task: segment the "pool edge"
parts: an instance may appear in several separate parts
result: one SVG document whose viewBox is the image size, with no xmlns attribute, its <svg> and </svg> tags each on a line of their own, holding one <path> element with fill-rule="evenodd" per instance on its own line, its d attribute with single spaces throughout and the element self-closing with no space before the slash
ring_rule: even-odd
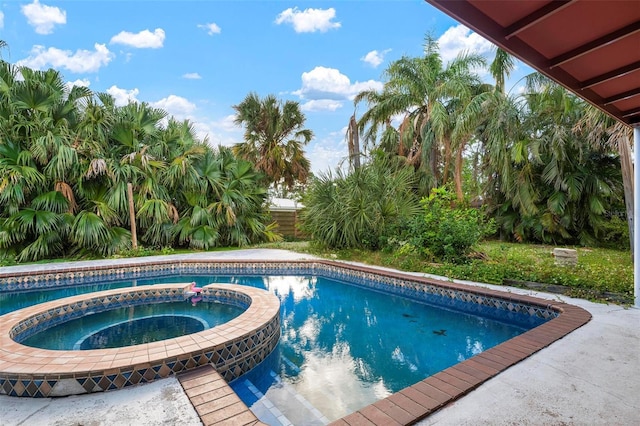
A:
<svg viewBox="0 0 640 426">
<path fill-rule="evenodd" d="M 520 335 L 425 379 L 390 396 L 354 412 L 332 423 L 336 425 L 346 425 L 360 422 L 383 425 L 392 424 L 413 424 L 425 418 L 436 411 L 465 395 L 485 382 L 591 321 L 591 314 L 582 308 L 566 303 L 552 303 L 540 298 L 417 276 L 402 272 L 368 266 L 321 259 L 263 261 L 265 260 L 209 260 L 184 258 L 178 262 L 179 266 L 200 263 L 217 263 L 247 265 L 260 263 L 311 266 L 318 264 L 364 272 L 412 281 L 428 285 L 434 285 L 489 297 L 493 297 L 550 309 L 558 313 L 557 317 Z M 149 262 L 139 261 L 116 265 L 120 268 L 138 268 L 146 266 L 176 264 L 176 260 L 158 261 Z M 55 273 L 59 274 L 69 272 L 96 270 L 96 266 L 90 267 L 85 266 L 80 268 L 56 268 Z M 97 269 L 114 269 L 114 264 L 99 265 Z M 42 271 L 20 273 L 20 275 L 41 275 Z M 0 271 L 0 278 L 16 275 Z"/>
</svg>

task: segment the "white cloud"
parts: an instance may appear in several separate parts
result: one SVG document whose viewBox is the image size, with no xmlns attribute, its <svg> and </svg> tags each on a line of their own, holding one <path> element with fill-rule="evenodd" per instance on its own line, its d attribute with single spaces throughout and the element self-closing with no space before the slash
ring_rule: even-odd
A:
<svg viewBox="0 0 640 426">
<path fill-rule="evenodd" d="M 90 83 L 91 82 L 87 79 L 76 79 L 78 80 L 66 82 L 65 85 L 67 88 L 69 90 L 75 86 L 84 87 L 89 87 Z"/>
<path fill-rule="evenodd" d="M 182 77 L 186 79 L 201 79 L 202 77 L 197 73 L 184 73 Z"/>
<path fill-rule="evenodd" d="M 242 140 L 242 128 L 234 124 L 235 114 L 230 114 L 218 119 L 212 119 L 201 111 L 195 103 L 183 97 L 172 94 L 155 102 L 148 102 L 152 107 L 161 108 L 177 120 L 189 120 L 193 125 L 197 137 L 202 141 L 207 141 L 211 146 L 216 147 L 220 145 L 225 146 L 231 146 Z M 166 124 L 167 118 L 162 121 Z M 134 96 L 137 95 L 137 88 Z"/>
<path fill-rule="evenodd" d="M 49 6 L 40 4 L 38 0 L 34 0 L 33 3 L 21 6 L 21 10 L 23 14 L 27 19 L 28 23 L 34 28 L 36 33 L 45 35 L 52 33 L 56 24 L 61 25 L 66 23 L 66 12 L 57 7 Z"/>
<path fill-rule="evenodd" d="M 462 50 L 481 55 L 488 53 L 494 48 L 493 44 L 463 25 L 461 24 L 454 27 L 450 27 L 438 40 L 441 57 L 445 63 L 455 58 Z"/>
<path fill-rule="evenodd" d="M 0 29 L 4 28 L 4 14 L 1 10 L 0 13 Z"/>
<path fill-rule="evenodd" d="M 236 132 L 242 129 L 241 127 L 235 124 L 236 114 L 231 114 L 222 118 L 222 119 L 211 122 L 212 127 L 227 132 Z"/>
<path fill-rule="evenodd" d="M 285 23 L 291 23 L 296 33 L 314 32 L 318 31 L 325 32 L 331 29 L 336 29 L 341 27 L 341 23 L 331 21 L 336 17 L 336 12 L 334 8 L 324 9 L 317 9 L 309 8 L 301 11 L 296 7 L 284 10 L 276 18 L 275 23 L 279 25 Z"/>
<path fill-rule="evenodd" d="M 165 33 L 163 29 L 157 27 L 153 33 L 146 29 L 138 33 L 131 33 L 126 31 L 122 31 L 111 38 L 110 43 L 113 44 L 122 44 L 137 48 L 152 48 L 154 49 L 163 47 L 163 43 L 165 39 Z"/>
<path fill-rule="evenodd" d="M 323 100 L 324 102 L 311 103 L 306 106 L 307 110 L 317 110 L 321 107 L 332 111 L 339 108 L 338 104 L 343 104 L 339 101 L 352 100 L 357 93 L 366 90 L 382 90 L 383 86 L 382 82 L 371 80 L 360 82 L 351 83 L 349 78 L 336 69 L 318 66 L 309 72 L 304 72 L 301 77 L 302 81 L 302 88 L 292 93 L 303 99 L 313 101 Z"/>
<path fill-rule="evenodd" d="M 348 156 L 348 150 L 345 138 L 347 128 L 346 126 L 338 131 L 334 131 L 329 133 L 325 136 L 315 140 L 310 143 L 306 150 L 308 158 L 312 159 L 312 172 L 317 175 L 321 172 L 334 171 L 340 166 L 344 169 L 349 166 L 345 160 Z"/>
<path fill-rule="evenodd" d="M 209 23 L 205 24 L 198 24 L 197 27 L 200 28 L 207 30 L 208 35 L 220 34 L 221 32 L 221 28 L 215 23 Z"/>
<path fill-rule="evenodd" d="M 306 111 L 334 111 L 343 106 L 342 102 L 330 99 L 320 99 L 318 100 L 310 100 L 301 105 L 301 110 Z"/>
<path fill-rule="evenodd" d="M 231 146 L 243 140 L 242 133 L 242 128 L 234 124 L 235 117 L 234 113 L 217 120 L 197 119 L 192 117 L 191 120 L 194 124 L 194 127 L 200 140 L 208 140 L 211 146 L 216 147 L 220 145 L 225 146 Z"/>
<path fill-rule="evenodd" d="M 151 106 L 162 109 L 179 121 L 188 120 L 192 123 L 197 137 L 202 141 L 208 140 L 211 146 L 230 146 L 242 140 L 241 132 L 241 128 L 235 126 L 233 122 L 235 115 L 229 115 L 217 120 L 212 120 L 199 114 L 197 105 L 183 97 L 172 94 L 156 102 L 150 102 Z M 167 117 L 162 121 L 166 126 Z"/>
<path fill-rule="evenodd" d="M 375 68 L 379 66 L 384 60 L 384 56 L 392 49 L 387 49 L 380 52 L 375 50 L 368 52 L 365 56 L 361 58 L 362 61 L 370 65 Z"/>
<path fill-rule="evenodd" d="M 139 93 L 139 89 L 135 88 L 130 90 L 123 89 L 114 85 L 105 91 L 109 94 L 114 98 L 116 106 L 124 106 L 131 102 L 140 102 L 137 98 Z"/>
<path fill-rule="evenodd" d="M 189 118 L 192 113 L 196 110 L 196 105 L 183 97 L 171 94 L 167 97 L 155 102 L 151 102 L 150 105 L 156 108 L 160 108 L 167 112 L 169 115 L 173 116 L 178 120 L 183 120 Z"/>
<path fill-rule="evenodd" d="M 94 46 L 95 51 L 83 50 L 78 50 L 74 53 L 68 50 L 62 50 L 57 48 L 51 47 L 47 49 L 43 46 L 37 45 L 33 46 L 29 56 L 25 59 L 18 61 L 17 65 L 29 67 L 35 69 L 43 69 L 51 67 L 58 69 L 62 68 L 74 73 L 80 73 L 97 72 L 103 66 L 105 66 L 113 59 L 114 55 L 105 45 L 96 43 Z"/>
</svg>

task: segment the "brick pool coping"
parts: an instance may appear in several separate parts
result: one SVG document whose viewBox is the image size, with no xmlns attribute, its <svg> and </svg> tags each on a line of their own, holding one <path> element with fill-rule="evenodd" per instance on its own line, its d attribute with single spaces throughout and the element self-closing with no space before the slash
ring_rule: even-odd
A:
<svg viewBox="0 0 640 426">
<path fill-rule="evenodd" d="M 466 293 L 474 303 L 484 303 L 488 300 L 497 300 L 505 303 L 526 306 L 537 312 L 553 311 L 556 316 L 543 324 L 421 381 L 344 417 L 331 424 L 336 425 L 391 425 L 416 423 L 441 408 L 460 398 L 498 374 L 567 335 L 591 320 L 591 313 L 579 307 L 561 302 L 550 302 L 539 298 L 410 275 L 399 272 L 326 260 L 262 261 L 241 260 L 227 261 L 185 259 L 180 261 L 129 262 L 117 265 L 91 266 L 79 268 L 56 268 L 50 275 L 62 277 L 66 274 L 81 273 L 88 276 L 107 270 L 132 268 L 141 272 L 159 267 L 178 272 L 183 267 L 188 268 L 195 265 L 208 265 L 213 273 L 223 267 L 234 265 L 245 273 L 252 272 L 259 274 L 265 273 L 258 265 L 293 269 L 303 267 L 318 268 L 320 272 L 326 268 L 343 270 L 354 276 L 373 274 L 392 281 L 399 280 L 420 287 L 435 287 L 442 289 L 442 293 L 454 298 Z M 18 277 L 17 286 L 21 278 L 28 282 L 30 276 L 43 276 L 42 272 L 35 271 L 16 274 L 0 272 L 0 286 Z"/>
<path fill-rule="evenodd" d="M 181 386 L 189 399 L 204 426 L 222 425 L 247 426 L 268 426 L 258 420 L 258 419 L 239 398 L 233 390 L 211 365 L 204 365 L 188 371 L 177 376 Z"/>
</svg>

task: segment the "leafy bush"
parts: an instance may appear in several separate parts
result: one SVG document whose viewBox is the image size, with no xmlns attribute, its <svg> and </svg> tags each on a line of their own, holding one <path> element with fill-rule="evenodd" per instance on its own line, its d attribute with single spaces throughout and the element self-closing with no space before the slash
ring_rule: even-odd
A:
<svg viewBox="0 0 640 426">
<path fill-rule="evenodd" d="M 438 259 L 444 259 L 455 262 L 463 260 L 473 245 L 479 242 L 482 238 L 495 232 L 493 221 L 485 221 L 482 212 L 476 209 L 455 204 L 455 196 L 444 188 L 437 188 L 432 190 L 430 195 L 421 201 L 424 211 L 423 215 L 408 222 L 406 230 L 406 240 L 404 244 L 409 243 L 428 258 L 433 256 Z"/>
<path fill-rule="evenodd" d="M 627 221 L 617 216 L 613 216 L 610 220 L 604 220 L 601 224 L 602 231 L 599 237 L 599 245 L 605 247 L 623 249 L 629 248 L 630 243 L 629 238 L 629 229 Z"/>
<path fill-rule="evenodd" d="M 396 223 L 404 221 L 418 214 L 420 210 L 419 202 L 412 190 L 415 179 L 413 168 L 396 166 L 387 158 L 375 155 L 371 162 L 347 175 L 338 170 L 335 179 L 331 173 L 321 175 L 313 180 L 303 200 L 305 207 L 301 213 L 301 230 L 319 244 L 332 248 L 362 248 L 377 249 L 386 230 L 394 227 Z"/>
</svg>

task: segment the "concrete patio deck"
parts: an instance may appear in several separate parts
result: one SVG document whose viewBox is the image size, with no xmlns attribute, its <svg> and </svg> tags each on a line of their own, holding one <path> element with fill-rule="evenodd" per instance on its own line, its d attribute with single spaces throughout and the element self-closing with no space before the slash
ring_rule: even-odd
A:
<svg viewBox="0 0 640 426">
<path fill-rule="evenodd" d="M 532 295 L 543 299 L 558 300 L 579 306 L 589 311 L 594 317 L 589 323 L 560 340 L 488 381 L 466 396 L 423 420 L 420 425 L 476 425 L 480 424 L 503 425 L 637 425 L 640 418 L 640 310 L 593 303 L 579 299 L 512 288 L 465 282 L 460 282 L 514 293 Z M 66 425 L 70 424 L 99 425 L 121 424 L 150 425 L 166 424 L 197 425 L 201 424 L 197 414 L 176 378 L 171 378 L 123 390 L 55 399 L 37 399 L 0 396 L 0 425 Z M 310 259 L 311 256 L 279 250 L 254 249 L 225 252 L 202 253 L 194 257 L 205 259 L 236 260 L 287 260 Z M 16 272 L 20 270 L 33 270 L 41 265 L 9 267 Z M 64 263 L 41 266 L 44 268 L 65 268 Z M 185 258 L 181 255 L 172 255 L 177 259 Z M 7 268 L 1 268 L 2 272 L 9 272 Z"/>
</svg>

